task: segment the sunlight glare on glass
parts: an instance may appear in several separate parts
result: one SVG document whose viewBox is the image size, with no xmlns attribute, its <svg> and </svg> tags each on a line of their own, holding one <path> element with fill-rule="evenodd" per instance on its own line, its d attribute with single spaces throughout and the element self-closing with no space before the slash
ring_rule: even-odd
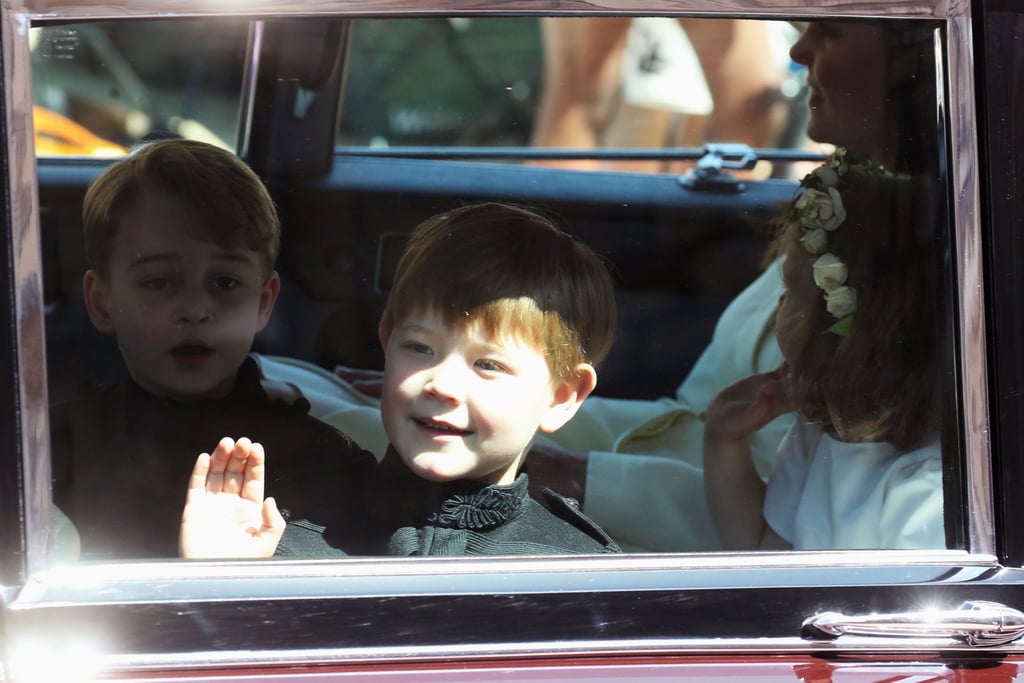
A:
<svg viewBox="0 0 1024 683">
<path fill-rule="evenodd" d="M 97 642 L 84 638 L 79 638 L 61 643 L 59 655 L 55 655 L 53 640 L 25 638 L 12 644 L 10 649 L 9 670 L 12 683 L 76 683 L 94 680 L 100 668 L 100 656 L 102 649 Z"/>
</svg>

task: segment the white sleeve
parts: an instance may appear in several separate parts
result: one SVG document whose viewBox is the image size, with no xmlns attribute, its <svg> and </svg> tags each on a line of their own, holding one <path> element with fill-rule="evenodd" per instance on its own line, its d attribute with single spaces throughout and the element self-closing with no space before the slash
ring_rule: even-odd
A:
<svg viewBox="0 0 1024 683">
<path fill-rule="evenodd" d="M 776 260 L 726 307 L 719 319 L 711 341 L 677 391 L 677 398 L 699 413 L 705 410 L 712 398 L 723 388 L 752 374 L 773 370 L 781 365 L 782 357 L 774 333 L 770 331 L 764 336 L 767 327 L 777 307 L 779 298 L 784 291 L 781 275 L 781 264 Z"/>
<path fill-rule="evenodd" d="M 688 463 L 662 457 L 591 451 L 588 465 L 587 484 L 584 512 L 593 519 L 628 552 L 674 552 L 711 551 L 721 549 L 706 504 L 702 470 Z"/>
</svg>

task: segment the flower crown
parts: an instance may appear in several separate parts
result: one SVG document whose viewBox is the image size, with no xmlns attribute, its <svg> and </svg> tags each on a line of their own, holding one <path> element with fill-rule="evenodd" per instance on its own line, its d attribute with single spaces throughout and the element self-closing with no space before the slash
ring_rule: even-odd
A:
<svg viewBox="0 0 1024 683">
<path fill-rule="evenodd" d="M 812 268 L 815 284 L 823 291 L 826 309 L 836 320 L 825 332 L 846 337 L 853 324 L 857 307 L 857 291 L 846 284 L 847 266 L 837 255 L 828 251 L 829 233 L 837 229 L 846 219 L 846 212 L 839 189 L 844 178 L 851 174 L 888 175 L 887 171 L 867 158 L 840 147 L 836 149 L 824 164 L 805 176 L 800 182 L 800 190 L 786 216 L 786 231 L 794 230 L 792 226 L 798 226 L 801 234 L 799 241 L 809 254 L 815 257 Z"/>
</svg>

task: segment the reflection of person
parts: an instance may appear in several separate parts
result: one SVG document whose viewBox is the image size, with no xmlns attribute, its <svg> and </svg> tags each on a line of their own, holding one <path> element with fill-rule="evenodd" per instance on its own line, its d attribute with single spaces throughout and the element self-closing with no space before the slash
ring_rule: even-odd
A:
<svg viewBox="0 0 1024 683">
<path fill-rule="evenodd" d="M 381 414 L 391 444 L 379 466 L 364 469 L 340 486 L 324 487 L 317 477 L 297 477 L 291 486 L 323 505 L 323 515 L 313 520 L 326 531 L 304 526 L 305 539 L 283 542 L 277 554 L 306 556 L 343 551 L 350 554 L 438 555 L 594 553 L 618 551 L 614 543 L 567 500 L 547 490 L 543 506 L 528 496 L 528 478 L 519 469 L 537 431 L 554 432 L 570 419 L 597 383 L 595 368 L 611 347 L 615 324 L 615 290 L 609 274 L 597 254 L 534 212 L 508 205 L 481 204 L 445 212 L 417 226 L 400 261 L 379 329 L 385 353 Z M 221 533 L 249 541 L 255 528 L 271 537 L 277 518 L 265 509 L 259 489 L 261 454 L 249 465 L 249 446 L 226 443 L 213 457 L 199 456 L 183 518 L 182 551 L 187 558 L 220 555 L 226 547 Z M 240 509 L 249 513 L 237 526 L 237 535 L 222 529 L 211 535 L 206 521 L 235 517 Z M 251 543 L 256 556 L 274 553 L 273 543 Z M 238 475 L 223 485 L 225 471 Z"/>
<path fill-rule="evenodd" d="M 786 71 L 775 58 L 775 50 L 764 21 L 721 19 L 682 19 L 610 17 L 580 17 L 576 18 L 542 18 L 541 25 L 545 56 L 543 84 L 531 141 L 536 146 L 572 148 L 694 146 L 710 140 L 744 143 L 757 147 L 771 144 L 780 130 L 785 108 L 779 90 Z M 658 171 L 657 162 L 616 162 L 615 167 Z M 670 132 L 675 111 L 683 115 L 682 139 L 672 141 Z M 543 162 L 547 164 L 584 168 L 601 167 L 593 161 Z M 665 74 L 681 73 L 676 83 L 666 83 Z"/>
<path fill-rule="evenodd" d="M 272 201 L 257 176 L 235 156 L 211 145 L 179 139 L 147 144 L 108 168 L 88 189 L 82 210 L 89 269 L 83 280 L 85 304 L 97 330 L 115 336 L 132 381 L 104 387 L 51 410 L 55 503 L 68 515 L 80 533 L 83 559 L 176 557 L 183 489 L 197 452 L 216 443 L 223 434 L 242 433 L 262 440 L 277 471 L 330 464 L 350 458 L 373 457 L 355 449 L 346 437 L 295 408 L 269 399 L 260 387 L 256 365 L 246 358 L 255 334 L 268 322 L 278 293 L 279 280 L 274 268 L 280 226 Z M 301 500 L 288 500 L 282 504 L 298 508 Z"/>
<path fill-rule="evenodd" d="M 775 330 L 785 363 L 777 370 L 752 375 L 722 390 L 709 404 L 704 433 L 705 485 L 713 520 L 726 548 L 883 549 L 945 547 L 942 486 L 942 458 L 938 432 L 936 287 L 932 220 L 925 215 L 935 198 L 913 196 L 910 179 L 880 173 L 874 165 L 853 159 L 840 148 L 827 165 L 808 175 L 780 239 L 785 293 L 778 307 Z M 783 439 L 767 487 L 754 466 L 747 437 L 770 420 L 794 409 L 798 419 Z"/>
<path fill-rule="evenodd" d="M 723 388 L 751 374 L 775 370 L 783 360 L 772 330 L 776 307 L 783 290 L 778 263 L 768 268 L 724 310 L 710 343 L 674 395 L 654 401 L 631 401 L 590 397 L 567 425 L 554 434 L 539 436 L 528 461 L 531 477 L 581 501 L 584 510 L 628 551 L 709 551 L 720 547 L 705 500 L 701 457 L 704 425 L 702 417 L 711 399 Z M 935 173 L 938 135 L 935 125 L 934 51 L 930 31 L 890 27 L 887 23 L 811 23 L 790 51 L 794 60 L 807 66 L 810 90 L 808 132 L 816 141 L 847 146 L 896 171 Z M 363 446 L 379 454 L 382 429 L 375 415 L 375 400 L 353 389 L 353 384 L 335 379 L 329 373 L 294 360 L 261 357 L 264 376 L 295 385 L 313 403 L 312 413 L 354 435 Z M 779 416 L 749 437 L 754 462 L 762 478 L 770 474 L 779 442 L 793 421 L 789 414 Z"/>
</svg>

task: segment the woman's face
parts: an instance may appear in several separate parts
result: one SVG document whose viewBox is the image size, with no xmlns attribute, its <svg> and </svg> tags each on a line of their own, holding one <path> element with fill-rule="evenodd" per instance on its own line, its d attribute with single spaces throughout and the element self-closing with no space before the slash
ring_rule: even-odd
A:
<svg viewBox="0 0 1024 683">
<path fill-rule="evenodd" d="M 887 89 L 887 51 L 885 34 L 880 26 L 849 23 L 812 22 L 790 51 L 791 59 L 808 67 L 807 81 L 810 92 L 808 103 L 810 111 L 807 133 L 812 140 L 847 147 L 881 160 L 886 144 L 885 136 L 887 117 L 886 95 Z"/>
</svg>

